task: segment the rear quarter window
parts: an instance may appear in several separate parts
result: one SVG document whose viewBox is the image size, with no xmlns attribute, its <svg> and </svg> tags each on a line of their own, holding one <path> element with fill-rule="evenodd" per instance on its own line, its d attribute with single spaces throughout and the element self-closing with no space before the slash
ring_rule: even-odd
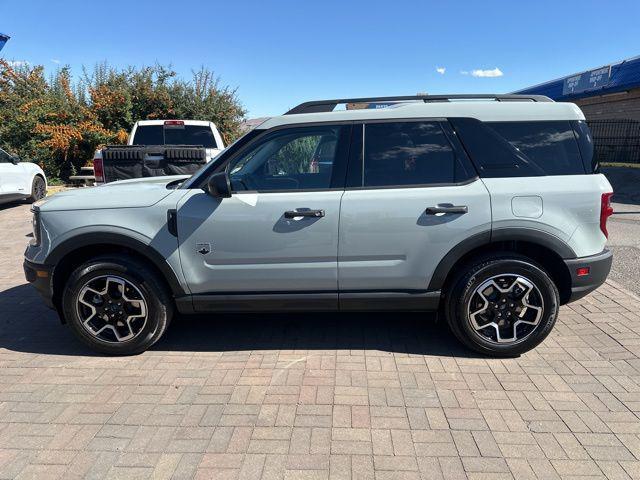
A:
<svg viewBox="0 0 640 480">
<path fill-rule="evenodd" d="M 580 153 L 583 146 L 578 144 L 579 140 L 588 141 L 579 135 L 577 129 L 574 132 L 575 122 L 567 121 L 484 122 L 471 118 L 449 118 L 451 123 L 481 176 L 486 178 L 584 174 L 588 171 L 583 162 L 584 152 Z M 584 150 L 589 147 L 585 143 Z"/>
<path fill-rule="evenodd" d="M 542 121 L 540 122 L 485 122 L 488 126 L 509 142 L 531 162 L 541 169 L 547 175 L 569 175 L 584 174 L 585 170 L 575 134 L 570 121 Z"/>
</svg>

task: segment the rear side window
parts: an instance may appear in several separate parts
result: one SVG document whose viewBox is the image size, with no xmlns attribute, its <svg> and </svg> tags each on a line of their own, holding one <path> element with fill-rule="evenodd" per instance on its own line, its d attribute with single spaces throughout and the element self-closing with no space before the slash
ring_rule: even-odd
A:
<svg viewBox="0 0 640 480">
<path fill-rule="evenodd" d="M 365 124 L 365 134 L 363 167 L 363 186 L 368 187 L 397 186 L 435 184 L 447 184 L 462 180 L 461 176 L 468 177 L 467 173 L 457 160 L 456 155 L 447 137 L 438 122 L 394 122 Z"/>
<path fill-rule="evenodd" d="M 543 170 L 546 175 L 573 175 L 585 173 L 580 152 L 570 121 L 543 121 L 541 122 L 487 122 L 487 125 L 495 130 L 516 148 L 526 156 L 528 160 Z"/>
</svg>

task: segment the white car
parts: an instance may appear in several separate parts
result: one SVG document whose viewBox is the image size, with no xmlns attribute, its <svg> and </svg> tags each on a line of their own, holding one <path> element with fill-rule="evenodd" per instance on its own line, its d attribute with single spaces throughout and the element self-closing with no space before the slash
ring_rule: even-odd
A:
<svg viewBox="0 0 640 480">
<path fill-rule="evenodd" d="M 47 186 L 46 177 L 42 169 L 35 163 L 21 161 L 19 157 L 11 155 L 0 148 L 0 204 L 25 199 L 31 202 L 36 201 L 46 196 Z"/>
</svg>

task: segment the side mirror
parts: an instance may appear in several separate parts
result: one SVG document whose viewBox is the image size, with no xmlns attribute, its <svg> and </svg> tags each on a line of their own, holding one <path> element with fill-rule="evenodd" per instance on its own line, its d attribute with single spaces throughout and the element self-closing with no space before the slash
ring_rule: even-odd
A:
<svg viewBox="0 0 640 480">
<path fill-rule="evenodd" d="M 227 198 L 231 197 L 231 186 L 229 177 L 226 172 L 220 172 L 212 175 L 208 180 L 206 186 L 206 192 L 210 195 L 215 198 Z"/>
<path fill-rule="evenodd" d="M 11 157 L 11 162 L 15 165 L 17 165 L 19 162 L 20 164 L 21 158 L 17 155 L 15 155 Z"/>
</svg>

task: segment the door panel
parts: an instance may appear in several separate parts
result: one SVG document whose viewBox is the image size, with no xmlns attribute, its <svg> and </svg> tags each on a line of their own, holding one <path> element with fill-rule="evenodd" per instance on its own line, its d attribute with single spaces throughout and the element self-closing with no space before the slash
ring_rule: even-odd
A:
<svg viewBox="0 0 640 480">
<path fill-rule="evenodd" d="M 481 180 L 476 179 L 474 170 L 447 123 L 431 119 L 420 119 L 413 121 L 389 121 L 368 123 L 363 126 L 363 144 L 352 150 L 349 166 L 348 187 L 342 200 L 338 265 L 340 292 L 374 291 L 415 293 L 426 291 L 437 265 L 455 245 L 474 234 L 491 230 L 491 212 L 489 194 Z"/>
<path fill-rule="evenodd" d="M 346 191 L 342 200 L 338 265 L 340 291 L 380 290 L 385 291 L 426 290 L 435 269 L 442 258 L 458 243 L 476 233 L 491 230 L 491 211 L 488 191 L 480 179 L 468 184 L 455 186 L 354 190 Z M 427 214 L 426 209 L 439 204 L 451 204 L 457 206 L 467 206 L 467 213 L 445 213 Z"/>
<path fill-rule="evenodd" d="M 337 291 L 337 261 L 339 213 L 342 190 L 331 190 L 316 192 L 235 193 L 231 198 L 217 199 L 194 188 L 179 202 L 177 216 L 181 260 L 183 272 L 193 294 L 216 293 Z M 298 209 L 323 210 L 324 216 L 286 218 L 285 213 Z"/>
</svg>

